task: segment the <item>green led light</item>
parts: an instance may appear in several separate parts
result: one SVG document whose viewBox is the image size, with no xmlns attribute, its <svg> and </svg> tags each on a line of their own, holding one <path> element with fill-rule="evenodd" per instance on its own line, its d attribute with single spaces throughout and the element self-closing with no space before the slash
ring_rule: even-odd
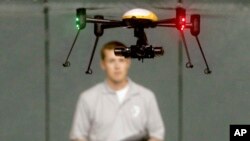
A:
<svg viewBox="0 0 250 141">
<path fill-rule="evenodd" d="M 79 21 L 79 18 L 76 18 L 76 21 Z"/>
</svg>

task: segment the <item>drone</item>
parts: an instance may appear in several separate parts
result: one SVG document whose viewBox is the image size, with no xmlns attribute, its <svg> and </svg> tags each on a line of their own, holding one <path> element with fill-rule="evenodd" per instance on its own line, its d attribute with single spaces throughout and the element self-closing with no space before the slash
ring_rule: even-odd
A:
<svg viewBox="0 0 250 141">
<path fill-rule="evenodd" d="M 137 39 L 136 45 L 132 45 L 129 47 L 116 47 L 114 50 L 114 54 L 117 56 L 123 56 L 126 58 L 135 58 L 139 60 L 148 59 L 164 55 L 164 51 L 163 47 L 155 47 L 148 44 L 147 37 L 144 30 L 146 28 L 167 27 L 176 28 L 180 32 L 181 38 L 183 42 L 187 58 L 186 68 L 193 68 L 186 41 L 184 34 L 184 29 L 190 29 L 191 35 L 194 36 L 197 42 L 204 61 L 206 66 L 204 73 L 207 74 L 212 74 L 208 64 L 200 42 L 198 36 L 200 33 L 200 14 L 192 14 L 190 18 L 190 22 L 187 22 L 186 17 L 186 9 L 180 6 L 175 7 L 176 14 L 174 18 L 164 19 L 158 19 L 155 13 L 146 9 L 136 8 L 128 11 L 124 13 L 121 20 L 116 20 L 104 19 L 104 16 L 100 15 L 96 15 L 92 18 L 87 17 L 86 12 L 86 8 L 80 8 L 76 9 L 76 26 L 78 30 L 70 50 L 64 63 L 63 64 L 64 67 L 69 67 L 70 63 L 68 60 L 73 49 L 74 45 L 81 30 L 85 28 L 87 23 L 94 23 L 94 33 L 96 37 L 95 42 L 89 62 L 88 67 L 85 73 L 88 74 L 92 74 L 93 72 L 91 66 L 94 55 L 97 45 L 99 38 L 104 34 L 104 29 L 108 29 L 121 27 L 130 29 L 134 29 L 134 35 Z"/>
</svg>

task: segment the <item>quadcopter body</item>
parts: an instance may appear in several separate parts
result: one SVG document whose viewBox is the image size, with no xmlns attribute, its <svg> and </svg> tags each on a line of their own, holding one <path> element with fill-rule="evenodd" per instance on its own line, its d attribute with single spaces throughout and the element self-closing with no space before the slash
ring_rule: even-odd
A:
<svg viewBox="0 0 250 141">
<path fill-rule="evenodd" d="M 180 33 L 185 49 L 188 61 L 187 60 L 186 67 L 189 68 L 193 68 L 184 34 L 184 29 L 190 29 L 191 35 L 194 36 L 197 41 L 200 50 L 206 66 L 206 69 L 204 70 L 205 74 L 210 74 L 212 70 L 210 70 L 203 51 L 201 45 L 199 41 L 198 36 L 200 32 L 200 14 L 195 14 L 191 15 L 190 22 L 187 22 L 186 17 L 186 10 L 182 7 L 176 7 L 176 14 L 174 18 L 164 19 L 159 19 L 156 14 L 151 11 L 144 9 L 138 8 L 130 10 L 124 13 L 121 20 L 116 20 L 104 19 L 104 16 L 100 15 L 97 15 L 92 18 L 87 17 L 85 8 L 78 8 L 76 11 L 76 26 L 78 30 L 74 41 L 65 62 L 63 65 L 65 67 L 71 66 L 68 60 L 73 48 L 80 31 L 86 27 L 86 23 L 94 23 L 94 33 L 96 37 L 95 43 L 92 52 L 86 74 L 92 74 L 91 65 L 94 55 L 99 38 L 103 35 L 105 29 L 116 28 L 121 27 L 130 28 L 134 29 L 134 35 L 137 39 L 136 45 L 132 45 L 129 47 L 116 47 L 114 51 L 115 55 L 122 56 L 129 58 L 136 58 L 143 61 L 143 59 L 148 58 L 153 58 L 157 56 L 161 56 L 165 53 L 163 47 L 155 47 L 148 44 L 147 37 L 144 30 L 146 28 L 167 27 L 176 28 Z"/>
</svg>

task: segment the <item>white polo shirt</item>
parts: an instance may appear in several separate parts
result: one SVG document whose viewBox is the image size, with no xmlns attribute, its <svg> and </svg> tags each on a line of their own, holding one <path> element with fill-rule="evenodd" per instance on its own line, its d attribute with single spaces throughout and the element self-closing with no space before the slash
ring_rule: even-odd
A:
<svg viewBox="0 0 250 141">
<path fill-rule="evenodd" d="M 128 91 L 122 103 L 120 103 L 115 91 L 110 88 L 106 82 L 100 83 L 89 89 L 83 92 L 80 96 L 77 104 L 72 127 L 70 134 L 70 140 L 79 139 L 84 139 L 88 141 L 137 141 L 145 137 L 150 136 L 157 138 L 164 141 L 164 134 L 165 130 L 161 115 L 158 107 L 156 99 L 153 92 L 129 79 L 128 84 Z"/>
</svg>

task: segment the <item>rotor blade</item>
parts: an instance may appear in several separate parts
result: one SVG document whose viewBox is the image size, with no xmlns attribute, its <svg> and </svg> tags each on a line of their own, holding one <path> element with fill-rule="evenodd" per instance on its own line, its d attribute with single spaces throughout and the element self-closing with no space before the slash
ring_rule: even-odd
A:
<svg viewBox="0 0 250 141">
<path fill-rule="evenodd" d="M 230 16 L 229 14 L 221 13 L 216 13 L 215 11 L 207 9 L 208 8 L 202 9 L 203 8 L 188 7 L 184 7 L 182 8 L 186 9 L 186 15 L 189 16 L 193 14 L 198 14 L 202 16 L 200 17 L 207 18 L 226 18 Z M 159 10 L 165 10 L 170 11 L 168 10 L 175 11 L 176 9 L 176 7 L 172 6 L 152 6 L 155 8 Z"/>
<path fill-rule="evenodd" d="M 168 7 L 158 6 L 154 6 L 152 7 L 157 9 L 164 10 L 175 10 L 177 8 L 173 7 Z"/>
<path fill-rule="evenodd" d="M 85 3 L 77 3 L 79 2 L 73 3 L 75 2 L 69 3 L 64 3 L 52 2 L 48 4 L 50 11 L 51 14 L 54 15 L 62 15 L 75 13 L 75 11 L 77 8 L 81 8 L 81 7 L 86 9 L 87 13 L 88 14 L 94 12 L 94 13 L 97 12 L 99 13 L 101 11 L 102 13 L 107 10 L 109 11 L 110 10 L 114 8 L 110 5 L 97 4 Z"/>
<path fill-rule="evenodd" d="M 70 8 L 61 8 L 63 9 L 50 8 L 50 13 L 53 15 L 63 15 L 75 13 L 76 8 L 72 8 L 74 7 Z M 104 7 L 102 8 L 86 7 L 87 13 L 93 13 L 91 14 L 95 13 L 99 12 L 97 13 L 101 12 L 97 10 L 102 10 L 111 9 L 107 7 L 106 8 Z"/>
<path fill-rule="evenodd" d="M 207 13 L 200 13 L 199 16 L 200 14 L 201 18 L 210 18 L 215 19 L 219 18 L 219 19 L 223 18 L 227 18 L 231 16 L 230 15 L 220 14 L 215 14 L 209 13 L 211 14 Z M 192 15 L 190 14 L 189 14 L 187 15 Z"/>
<path fill-rule="evenodd" d="M 161 6 L 154 6 L 154 8 L 161 10 L 171 10 L 175 11 L 176 9 L 176 7 L 171 7 L 165 6 L 167 7 Z M 182 7 L 185 9 L 191 11 L 202 11 L 205 9 L 193 8 L 188 8 Z"/>
<path fill-rule="evenodd" d="M 158 5 L 160 6 L 154 6 L 152 7 L 160 10 L 174 10 L 175 11 L 177 7 L 181 7 L 188 11 L 201 11 L 205 10 L 205 9 L 190 7 L 188 7 L 181 4 L 179 4 L 175 6 L 164 6 Z"/>
<path fill-rule="evenodd" d="M 10 4 L 0 4 L 0 17 L 7 17 L 5 16 L 10 17 L 37 17 L 42 16 L 44 15 L 43 10 L 45 10 L 41 6 L 36 4 L 32 5 L 14 4 L 16 5 Z"/>
<path fill-rule="evenodd" d="M 86 7 L 86 10 L 103 10 L 113 8 L 111 7 Z"/>
<path fill-rule="evenodd" d="M 61 7 L 63 8 L 57 7 L 50 7 L 51 10 L 57 12 L 63 11 L 66 12 L 71 12 L 76 10 L 76 8 L 74 7 Z M 88 11 L 96 11 L 101 10 L 112 9 L 112 7 L 83 7 Z"/>
</svg>

